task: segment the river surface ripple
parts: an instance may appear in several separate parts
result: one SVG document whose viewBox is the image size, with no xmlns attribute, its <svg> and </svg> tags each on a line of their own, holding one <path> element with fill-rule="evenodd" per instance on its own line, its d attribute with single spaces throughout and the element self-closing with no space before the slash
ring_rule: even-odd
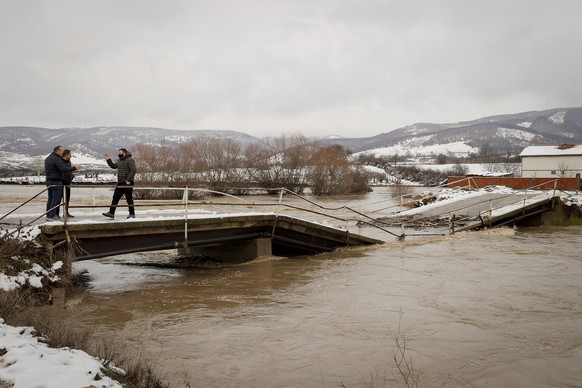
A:
<svg viewBox="0 0 582 388">
<path fill-rule="evenodd" d="M 146 255 L 79 263 L 78 267 L 97 274 L 93 288 L 74 297 L 70 307 L 57 313 L 74 325 L 94 326 L 97 332 L 118 338 L 126 347 L 148 355 L 174 386 L 219 387 L 300 387 L 359 386 L 372 382 L 378 386 L 392 386 L 402 383 L 393 359 L 397 339 L 406 346 L 406 357 L 419 377 L 419 387 L 461 386 L 484 387 L 549 387 L 580 386 L 582 380 L 582 263 L 579 227 L 541 227 L 518 230 L 504 229 L 436 237 L 423 242 L 388 243 L 380 247 L 352 249 L 311 257 L 289 258 L 270 257 L 239 265 L 220 268 L 165 269 L 127 265 L 134 261 L 143 262 Z"/>
</svg>

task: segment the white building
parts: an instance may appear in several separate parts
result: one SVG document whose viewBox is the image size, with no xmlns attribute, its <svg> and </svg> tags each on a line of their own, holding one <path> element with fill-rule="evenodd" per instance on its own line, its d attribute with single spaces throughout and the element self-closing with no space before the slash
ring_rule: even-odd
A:
<svg viewBox="0 0 582 388">
<path fill-rule="evenodd" d="M 565 144 L 557 146 L 534 146 L 526 147 L 520 154 L 522 165 L 522 176 L 533 178 L 539 177 L 544 178 L 556 178 L 560 177 L 567 178 L 575 178 L 577 174 L 582 174 L 582 145 Z"/>
</svg>

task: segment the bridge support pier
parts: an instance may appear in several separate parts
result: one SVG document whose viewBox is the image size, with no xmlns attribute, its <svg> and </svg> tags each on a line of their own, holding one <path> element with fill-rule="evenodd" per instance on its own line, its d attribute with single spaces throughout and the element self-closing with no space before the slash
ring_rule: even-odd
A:
<svg viewBox="0 0 582 388">
<path fill-rule="evenodd" d="M 181 246 L 178 250 L 178 254 L 181 256 L 205 256 L 232 261 L 248 261 L 263 256 L 268 256 L 272 255 L 272 246 L 270 238 L 258 238 L 250 240 L 231 242 L 225 244 L 205 246 L 192 246 L 185 249 Z"/>
</svg>

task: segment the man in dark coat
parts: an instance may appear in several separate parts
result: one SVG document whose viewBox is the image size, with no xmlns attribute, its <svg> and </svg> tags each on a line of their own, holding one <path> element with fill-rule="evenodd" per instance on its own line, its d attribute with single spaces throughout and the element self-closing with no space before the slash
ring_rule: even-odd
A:
<svg viewBox="0 0 582 388">
<path fill-rule="evenodd" d="M 63 188 L 62 184 L 63 174 L 69 172 L 82 169 L 80 165 L 71 166 L 67 167 L 62 158 L 63 149 L 62 146 L 56 146 L 53 151 L 45 160 L 45 167 L 46 185 L 48 188 L 48 197 L 46 209 L 46 217 L 48 221 L 56 221 L 60 220 L 59 213 L 61 200 L 63 195 Z"/>
<path fill-rule="evenodd" d="M 133 188 L 136 171 L 136 164 L 131 154 L 124 148 L 118 149 L 118 158 L 116 162 L 113 162 L 108 154 L 105 154 L 106 161 L 111 168 L 118 170 L 117 175 L 117 182 L 109 212 L 101 214 L 104 216 L 110 218 L 114 218 L 117 205 L 120 199 L 124 196 L 128 204 L 129 214 L 128 218 L 135 218 L 135 213 L 133 197 Z"/>
</svg>

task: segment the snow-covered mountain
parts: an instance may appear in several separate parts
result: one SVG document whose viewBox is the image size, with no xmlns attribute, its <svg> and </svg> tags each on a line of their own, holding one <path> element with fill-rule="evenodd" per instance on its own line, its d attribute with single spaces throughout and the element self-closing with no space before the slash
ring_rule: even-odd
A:
<svg viewBox="0 0 582 388">
<path fill-rule="evenodd" d="M 168 144 L 179 143 L 193 138 L 210 137 L 231 138 L 242 145 L 260 142 L 258 138 L 237 131 L 207 130 L 177 130 L 143 127 L 109 127 L 53 129 L 32 127 L 0 127 L 0 151 L 34 156 L 47 154 L 57 145 L 61 145 L 76 152 L 101 159 L 104 153 L 114 154 L 119 148 L 132 149 L 136 143 L 159 144 L 163 141 Z"/>
<path fill-rule="evenodd" d="M 576 108 L 562 108 L 486 117 L 471 121 L 449 124 L 418 123 L 368 138 L 345 138 L 328 140 L 324 139 L 319 142 L 326 144 L 330 143 L 339 144 L 356 153 L 365 151 L 385 154 L 390 152 L 402 155 L 410 151 L 414 154 L 449 152 L 454 153 L 473 152 L 487 147 L 488 152 L 504 155 L 508 153 L 516 155 L 528 145 L 547 145 L 569 143 L 582 143 L 582 107 Z"/>
</svg>

